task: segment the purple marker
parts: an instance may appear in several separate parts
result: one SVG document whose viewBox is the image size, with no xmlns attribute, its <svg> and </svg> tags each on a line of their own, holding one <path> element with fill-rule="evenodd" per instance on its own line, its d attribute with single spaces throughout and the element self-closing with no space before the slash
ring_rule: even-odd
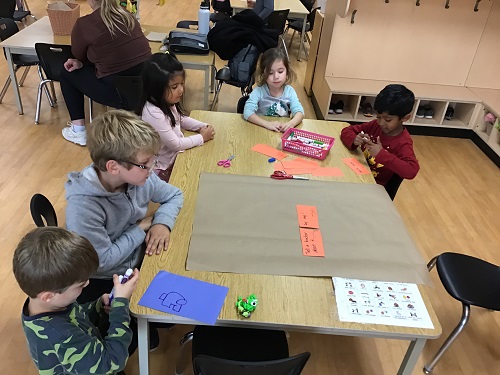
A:
<svg viewBox="0 0 500 375">
<path fill-rule="evenodd" d="M 123 284 L 127 282 L 131 276 L 133 272 L 133 270 L 129 268 L 122 277 L 122 275 L 119 276 L 119 280 L 120 284 Z M 109 302 L 108 306 L 112 304 L 111 303 L 114 298 L 114 286 L 109 296 Z"/>
</svg>

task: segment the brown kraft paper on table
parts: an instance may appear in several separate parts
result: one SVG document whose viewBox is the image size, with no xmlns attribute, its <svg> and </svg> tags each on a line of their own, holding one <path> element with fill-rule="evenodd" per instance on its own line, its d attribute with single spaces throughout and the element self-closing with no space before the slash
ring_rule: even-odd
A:
<svg viewBox="0 0 500 375">
<path fill-rule="evenodd" d="M 289 180 L 276 180 L 264 177 L 201 173 L 191 239 L 186 268 L 190 270 L 259 274 L 310 276 L 331 276 L 372 280 L 407 282 L 421 284 L 427 283 L 429 279 L 424 260 L 410 237 L 398 212 L 382 186 L 370 184 L 336 182 Z M 316 206 L 325 250 L 325 257 L 304 257 L 302 252 L 296 208 L 296 204 Z"/>
</svg>

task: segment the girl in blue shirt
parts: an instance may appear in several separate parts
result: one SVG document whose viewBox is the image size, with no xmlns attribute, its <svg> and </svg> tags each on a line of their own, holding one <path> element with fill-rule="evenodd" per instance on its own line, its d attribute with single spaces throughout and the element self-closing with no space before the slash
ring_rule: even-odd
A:
<svg viewBox="0 0 500 375">
<path fill-rule="evenodd" d="M 301 123 L 304 117 L 304 110 L 300 102 L 294 89 L 289 84 L 295 77 L 295 73 L 289 68 L 289 61 L 285 53 L 281 49 L 273 48 L 268 50 L 262 55 L 256 74 L 257 87 L 251 93 L 245 105 L 243 113 L 245 120 L 273 131 L 280 132 L 284 132 L 290 128 L 294 127 Z M 292 116 L 290 120 L 284 123 L 275 121 L 268 121 L 258 115 L 269 116 L 288 117 Z"/>
</svg>

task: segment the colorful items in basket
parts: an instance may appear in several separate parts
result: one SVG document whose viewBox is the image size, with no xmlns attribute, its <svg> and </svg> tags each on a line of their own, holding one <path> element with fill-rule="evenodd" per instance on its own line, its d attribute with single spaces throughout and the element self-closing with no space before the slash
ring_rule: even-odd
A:
<svg viewBox="0 0 500 375">
<path fill-rule="evenodd" d="M 288 129 L 282 137 L 282 150 L 287 151 L 321 160 L 323 160 L 334 143 L 334 138 L 298 129 Z"/>
<path fill-rule="evenodd" d="M 239 295 L 236 303 L 236 307 L 239 314 L 246 318 L 250 317 L 251 313 L 255 310 L 258 304 L 258 299 L 253 293 L 246 298 L 243 298 Z"/>
<path fill-rule="evenodd" d="M 273 179 L 281 180 L 288 179 L 307 180 L 309 180 L 309 178 L 305 177 L 290 175 L 283 171 L 275 171 L 274 173 L 269 176 Z"/>
</svg>

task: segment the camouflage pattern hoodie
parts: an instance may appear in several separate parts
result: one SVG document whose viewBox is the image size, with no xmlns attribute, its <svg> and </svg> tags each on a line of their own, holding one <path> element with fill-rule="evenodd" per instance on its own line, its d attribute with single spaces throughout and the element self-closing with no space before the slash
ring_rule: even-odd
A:
<svg viewBox="0 0 500 375">
<path fill-rule="evenodd" d="M 80 374 L 114 374 L 121 370 L 125 367 L 128 357 L 128 348 L 132 339 L 132 332 L 130 328 L 129 301 L 125 298 L 115 298 L 112 302 L 109 317 L 109 328 L 104 338 L 96 327 L 99 320 L 107 315 L 104 311 L 101 298 L 93 302 L 81 305 L 75 302 L 62 311 L 46 313 L 30 316 L 28 308 L 29 298 L 23 306 L 22 319 L 23 327 L 27 340 L 31 356 L 41 375 Z"/>
</svg>

